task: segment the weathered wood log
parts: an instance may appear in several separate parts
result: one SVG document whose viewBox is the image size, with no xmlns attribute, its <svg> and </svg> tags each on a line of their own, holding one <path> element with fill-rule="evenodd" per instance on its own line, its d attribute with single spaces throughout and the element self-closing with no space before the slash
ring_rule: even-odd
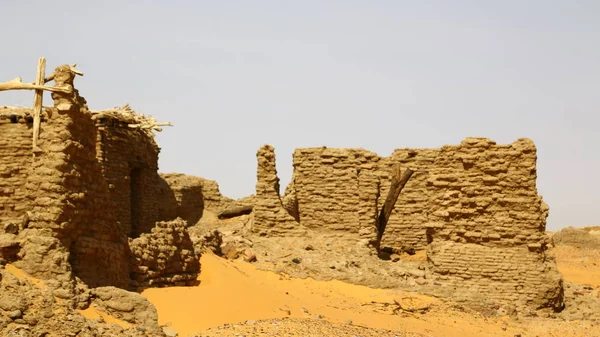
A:
<svg viewBox="0 0 600 337">
<path fill-rule="evenodd" d="M 54 92 L 59 92 L 68 94 L 72 93 L 72 89 L 46 86 L 30 83 L 23 83 L 20 77 L 7 82 L 0 83 L 0 91 L 13 90 L 42 90 Z"/>
<path fill-rule="evenodd" d="M 383 206 L 379 213 L 377 225 L 377 236 L 376 247 L 379 252 L 380 246 L 383 235 L 395 204 L 402 190 L 414 172 L 410 169 L 406 169 L 402 175 L 401 168 L 399 164 L 394 166 L 392 179 L 389 191 Z"/>
<path fill-rule="evenodd" d="M 43 99 L 43 90 L 37 88 L 34 95 L 33 112 L 33 148 L 34 156 L 42 150 L 37 146 L 37 142 L 39 137 L 39 132 L 41 120 L 41 115 Z M 46 59 L 42 56 L 38 61 L 36 81 L 35 82 L 36 85 L 42 85 L 44 84 L 46 64 Z"/>
<path fill-rule="evenodd" d="M 253 211 L 253 206 L 249 205 L 251 206 L 238 206 L 229 208 L 222 211 L 218 213 L 218 218 L 221 219 L 230 218 L 239 216 L 249 214 Z"/>
</svg>

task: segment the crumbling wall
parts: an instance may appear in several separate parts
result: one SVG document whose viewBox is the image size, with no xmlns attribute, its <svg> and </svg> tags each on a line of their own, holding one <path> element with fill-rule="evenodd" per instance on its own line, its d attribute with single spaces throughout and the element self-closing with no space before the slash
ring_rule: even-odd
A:
<svg viewBox="0 0 600 337">
<path fill-rule="evenodd" d="M 159 220 L 159 212 L 160 178 L 157 172 L 158 155 L 159 149 L 152 137 L 148 136 L 143 130 L 129 128 L 125 123 L 111 119 L 97 119 L 96 124 L 98 129 L 96 142 L 97 152 L 97 160 L 101 165 L 104 179 L 108 184 L 110 193 L 111 207 L 124 232 L 131 236 L 136 237 L 151 230 L 155 222 Z"/>
<path fill-rule="evenodd" d="M 193 285 L 200 271 L 200 265 L 191 240 L 186 228 L 187 224 L 183 219 L 178 218 L 172 221 L 158 222 L 151 232 L 142 234 L 137 239 L 130 239 L 129 244 L 134 257 L 132 272 L 133 286 L 140 287 L 175 284 L 173 285 Z"/>
<path fill-rule="evenodd" d="M 443 147 L 439 149 L 397 149 L 391 156 L 383 158 L 362 149 L 335 149 L 321 148 L 299 149 L 295 151 L 293 182 L 286 196 L 293 196 L 297 205 L 300 225 L 315 230 L 357 234 L 355 239 L 367 239 L 372 242 L 376 235 L 377 213 L 383 205 L 390 186 L 392 167 L 397 164 L 415 171 L 400 195 L 388 223 L 382 242 L 382 247 L 428 249 L 429 268 L 428 277 L 450 287 L 460 287 L 460 297 L 473 301 L 483 291 L 492 300 L 517 300 L 535 307 L 561 307 L 563 293 L 562 280 L 554 262 L 546 258 L 545 251 L 548 240 L 545 234 L 545 226 L 548 208 L 536 191 L 536 147 L 530 139 L 520 139 L 510 145 L 498 145 L 493 141 L 483 138 L 468 138 L 459 145 Z M 280 235 L 294 235 L 293 231 L 287 229 L 287 218 L 278 224 L 281 200 L 273 187 L 278 182 L 271 147 L 263 147 L 259 152 L 259 183 L 257 187 L 257 205 L 263 202 L 272 207 L 262 209 L 260 216 L 255 217 L 255 227 L 262 228 L 267 224 L 271 232 Z"/>
<path fill-rule="evenodd" d="M 218 185 L 215 181 L 202 178 L 197 178 L 202 180 L 202 191 L 204 203 L 204 208 L 214 210 L 219 210 L 225 207 L 234 201 L 233 200 L 222 195 Z"/>
<path fill-rule="evenodd" d="M 537 175 L 536 168 L 536 147 L 530 139 L 520 139 L 510 145 L 497 145 L 489 139 L 477 138 L 468 138 L 457 146 L 446 146 L 442 148 L 434 167 L 430 170 L 427 181 L 427 185 L 430 192 L 428 203 L 429 212 L 428 219 L 429 225 L 434 231 L 435 237 L 462 243 L 475 243 L 491 247 L 504 246 L 526 245 L 536 249 L 546 245 L 548 240 L 545 234 L 545 226 L 548 213 L 548 207 L 537 193 L 536 184 Z"/>
<path fill-rule="evenodd" d="M 435 149 L 430 150 L 398 149 L 389 157 L 383 158 L 374 153 L 361 149 L 332 149 L 323 147 L 317 148 L 297 149 L 294 153 L 294 174 L 290 185 L 293 190 L 287 191 L 284 200 L 284 206 L 291 209 L 297 207 L 299 220 L 302 225 L 314 229 L 340 231 L 340 233 L 358 233 L 360 237 L 372 241 L 376 238 L 377 214 L 383 203 L 390 184 L 390 175 L 395 164 L 401 163 L 403 168 L 409 167 L 416 171 L 400 196 L 388 223 L 386 233 L 383 238 L 383 245 L 394 247 L 410 246 L 416 248 L 424 248 L 427 244 L 424 225 L 427 221 L 426 213 L 427 189 L 425 182 L 428 170 L 439 150 Z M 292 195 L 294 200 L 289 200 Z"/>
<path fill-rule="evenodd" d="M 95 153 L 96 129 L 84 101 L 75 90 L 72 94 L 52 94 L 55 108 L 51 119 L 42 124 L 38 145 L 41 150 L 35 154 L 26 183 L 29 211 L 29 220 L 19 237 L 22 246 L 19 256 L 20 260 L 15 262 L 19 267 L 35 277 L 45 280 L 59 298 L 74 299 L 74 276 L 78 277 L 91 286 L 112 285 L 126 288 L 129 282 L 127 238 L 111 216 L 108 191 L 97 162 Z M 56 68 L 55 82 L 58 87 L 72 88 L 74 75 L 67 65 Z"/>
<path fill-rule="evenodd" d="M 537 307 L 551 306 L 558 308 L 562 306 L 562 280 L 554 263 L 546 258 L 545 252 L 548 239 L 544 232 L 548 208 L 537 193 L 536 184 L 536 147 L 530 139 L 520 139 L 512 144 L 499 146 L 489 139 L 469 138 L 457 146 L 446 146 L 442 148 L 435 166 L 429 173 L 427 184 L 430 191 L 428 206 L 428 258 L 432 279 L 455 286 L 460 283 L 465 290 L 465 296 L 475 296 L 482 291 L 491 299 L 525 301 Z"/>
<path fill-rule="evenodd" d="M 267 235 L 272 236 L 293 234 L 302 232 L 303 228 L 299 224 L 283 207 L 280 192 L 280 186 L 275 165 L 275 157 L 274 148 L 269 145 L 264 145 L 257 151 L 257 158 L 258 162 L 256 192 L 254 210 L 254 222 L 253 231 L 257 232 L 261 235 Z"/>
<path fill-rule="evenodd" d="M 163 212 L 172 216 L 163 220 L 170 220 L 179 217 L 185 220 L 189 226 L 195 225 L 203 215 L 204 207 L 204 202 L 203 187 L 206 180 L 198 177 L 175 173 L 161 174 L 161 178 L 165 181 L 168 190 L 160 192 L 168 199 L 160 202 L 160 204 L 168 204 L 169 210 Z M 172 194 L 174 203 L 169 201 L 170 193 Z M 215 198 L 213 193 L 212 197 Z"/>
<path fill-rule="evenodd" d="M 379 166 L 381 194 L 383 196 L 379 203 L 380 210 L 390 187 L 392 167 L 399 162 L 402 168 L 409 168 L 415 172 L 400 194 L 390 217 L 381 243 L 382 247 L 393 247 L 397 248 L 410 247 L 417 249 L 423 249 L 427 246 L 426 229 L 424 225 L 428 220 L 430 190 L 426 182 L 435 166 L 440 154 L 440 149 L 396 149 L 390 156 L 381 160 Z"/>
<path fill-rule="evenodd" d="M 13 119 L 14 123 L 9 119 L 4 119 L 0 118 L 0 233 L 8 224 L 14 224 L 21 223 L 23 215 L 27 207 L 27 202 L 25 184 L 30 166 L 32 161 L 32 133 L 31 124 L 27 124 L 24 119 Z M 2 108 L 1 115 L 10 116 L 12 112 Z"/>
<path fill-rule="evenodd" d="M 360 213 L 366 213 L 361 208 L 368 205 L 361 203 L 359 184 L 359 175 L 363 168 L 367 170 L 375 167 L 380 158 L 375 154 L 361 149 L 345 149 L 312 148 L 308 149 L 296 149 L 293 158 L 294 169 L 293 182 L 298 203 L 299 219 L 303 226 L 325 230 L 338 230 L 353 233 L 359 233 Z M 369 192 L 375 192 L 371 188 Z"/>
</svg>

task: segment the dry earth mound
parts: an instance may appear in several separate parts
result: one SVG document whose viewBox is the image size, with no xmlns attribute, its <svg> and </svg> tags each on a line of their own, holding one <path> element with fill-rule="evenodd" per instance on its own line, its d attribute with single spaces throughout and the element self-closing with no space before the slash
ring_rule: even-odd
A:
<svg viewBox="0 0 600 337">
<path fill-rule="evenodd" d="M 597 227 L 579 228 L 567 227 L 552 235 L 551 241 L 554 246 L 570 246 L 582 249 L 600 249 L 600 230 L 594 228 Z"/>
</svg>

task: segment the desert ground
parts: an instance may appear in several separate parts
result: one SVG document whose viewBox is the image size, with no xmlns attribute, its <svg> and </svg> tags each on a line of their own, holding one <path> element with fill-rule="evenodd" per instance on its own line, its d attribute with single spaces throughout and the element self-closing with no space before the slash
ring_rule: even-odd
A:
<svg viewBox="0 0 600 337">
<path fill-rule="evenodd" d="M 203 255 L 200 285 L 196 287 L 153 288 L 142 292 L 158 309 L 160 324 L 176 331 L 183 336 L 434 336 L 600 336 L 600 311 L 585 319 L 572 319 L 580 311 L 590 306 L 589 302 L 570 301 L 573 307 L 565 309 L 565 315 L 552 318 L 491 315 L 474 310 L 458 303 L 401 289 L 379 289 L 333 280 L 326 281 L 316 280 L 304 271 L 304 278 L 291 277 L 280 268 L 268 268 L 263 264 L 246 262 L 242 259 L 228 260 L 208 253 Z M 567 284 L 567 297 L 600 296 L 600 245 L 591 244 L 581 245 L 568 234 L 566 239 L 549 251 L 554 256 Z M 423 251 L 411 256 L 403 255 L 404 263 L 426 259 Z"/>
<path fill-rule="evenodd" d="M 201 258 L 202 271 L 195 286 L 149 288 L 140 292 L 157 308 L 159 324 L 168 336 L 433 336 L 437 337 L 506 336 L 600 336 L 600 232 L 592 229 L 582 230 L 567 229 L 557 233 L 548 233 L 554 245 L 548 254 L 554 256 L 565 281 L 567 307 L 562 313 L 550 314 L 545 313 L 524 315 L 484 310 L 440 297 L 428 295 L 427 288 L 415 283 L 392 282 L 398 275 L 379 274 L 376 265 L 370 267 L 373 272 L 369 274 L 367 269 L 348 269 L 338 264 L 348 265 L 347 261 L 339 262 L 342 255 L 356 265 L 370 265 L 377 260 L 381 263 L 399 263 L 374 258 L 370 261 L 359 258 L 360 248 L 355 250 L 336 247 L 333 238 L 321 238 L 292 243 L 280 239 L 278 243 L 256 240 L 251 245 L 257 256 L 249 259 L 242 253 L 237 255 L 221 251 L 217 255 L 207 248 Z M 248 220 L 247 216 L 219 221 L 211 212 L 207 212 L 199 224 L 189 229 L 192 235 L 218 230 L 226 236 L 241 232 Z M 83 316 L 113 325 L 117 330 L 131 328 L 133 325 L 92 306 L 80 312 Z M 24 282 L 30 282 L 34 287 L 46 288 L 44 282 L 34 279 L 9 263 L 4 270 Z M 402 255 L 400 265 L 407 269 L 425 263 L 426 255 L 422 250 L 413 255 Z M 311 263 L 311 252 L 321 253 L 329 247 L 333 249 L 311 268 L 302 265 Z M 227 247 L 227 237 L 221 247 Z"/>
</svg>

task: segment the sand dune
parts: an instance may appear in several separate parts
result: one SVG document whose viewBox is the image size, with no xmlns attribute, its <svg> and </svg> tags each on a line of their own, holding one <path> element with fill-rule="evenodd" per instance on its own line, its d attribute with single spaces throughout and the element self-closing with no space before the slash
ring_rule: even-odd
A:
<svg viewBox="0 0 600 337">
<path fill-rule="evenodd" d="M 240 261 L 229 261 L 206 253 L 202 258 L 201 284 L 196 287 L 147 288 L 143 293 L 157 308 L 159 315 L 159 324 L 167 325 L 185 336 L 216 326 L 253 320 L 288 317 L 322 319 L 338 323 L 351 322 L 356 325 L 374 328 L 381 328 L 404 332 L 411 332 L 452 337 L 485 336 L 512 336 L 519 331 L 510 328 L 503 330 L 506 325 L 502 319 L 487 319 L 478 314 L 454 309 L 444 301 L 426 296 L 393 290 L 376 289 L 334 281 L 317 281 L 310 279 L 295 279 L 269 272 L 256 270 L 251 264 Z M 422 315 L 408 311 L 430 311 L 435 314 Z M 396 303 L 400 304 L 404 309 L 400 309 Z"/>
</svg>

